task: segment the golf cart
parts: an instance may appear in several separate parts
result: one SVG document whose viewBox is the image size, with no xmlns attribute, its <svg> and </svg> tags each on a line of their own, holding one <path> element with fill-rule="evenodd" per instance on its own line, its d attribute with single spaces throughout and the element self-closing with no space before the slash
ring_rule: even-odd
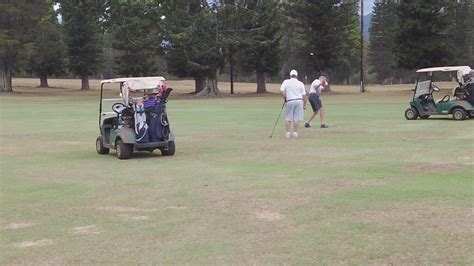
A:
<svg viewBox="0 0 474 266">
<path fill-rule="evenodd" d="M 422 119 L 426 119 L 433 115 L 447 115 L 451 114 L 455 120 L 462 120 L 474 116 L 474 102 L 472 98 L 474 95 L 474 78 L 470 76 L 472 69 L 468 66 L 454 66 L 452 67 L 438 67 L 421 69 L 417 71 L 418 76 L 414 92 L 413 99 L 410 103 L 410 107 L 405 112 L 406 119 L 411 120 L 415 120 L 419 117 Z M 433 92 L 439 92 L 440 88 L 433 83 L 434 74 L 441 72 L 452 72 L 456 73 L 456 81 L 460 85 L 453 90 L 453 95 L 445 95 L 442 99 L 435 102 L 433 96 Z"/>
<path fill-rule="evenodd" d="M 169 156 L 175 154 L 175 141 L 174 134 L 171 132 L 166 112 L 166 105 L 167 99 L 172 89 L 167 87 L 164 82 L 166 78 L 160 77 L 133 77 L 131 78 L 121 78 L 105 80 L 101 81 L 99 119 L 99 127 L 100 135 L 96 140 L 96 150 L 98 154 L 108 154 L 110 149 L 116 149 L 118 159 L 129 159 L 134 151 L 145 151 L 152 152 L 158 148 L 164 156 Z M 121 98 L 107 99 L 103 99 L 104 85 L 118 83 L 120 86 L 120 94 Z"/>
</svg>

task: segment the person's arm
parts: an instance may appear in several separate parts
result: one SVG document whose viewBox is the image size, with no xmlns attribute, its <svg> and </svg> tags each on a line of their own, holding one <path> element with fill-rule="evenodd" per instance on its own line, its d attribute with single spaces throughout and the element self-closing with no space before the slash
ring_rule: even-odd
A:
<svg viewBox="0 0 474 266">
<path fill-rule="evenodd" d="M 286 100 L 286 86 L 285 81 L 284 81 L 281 86 L 280 90 L 280 94 L 281 94 L 285 102 Z"/>
<path fill-rule="evenodd" d="M 302 90 L 301 95 L 302 93 L 303 99 L 304 108 L 305 110 L 307 105 L 308 99 L 307 94 L 303 83 L 302 85 Z"/>
</svg>

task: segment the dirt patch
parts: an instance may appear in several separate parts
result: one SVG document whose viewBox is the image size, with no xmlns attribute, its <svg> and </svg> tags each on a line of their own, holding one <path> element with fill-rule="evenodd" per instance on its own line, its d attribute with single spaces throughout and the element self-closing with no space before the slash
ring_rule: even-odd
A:
<svg viewBox="0 0 474 266">
<path fill-rule="evenodd" d="M 118 215 L 118 216 L 127 220 L 137 221 L 141 221 L 149 219 L 149 217 L 148 216 L 140 215 L 121 214 Z"/>
<path fill-rule="evenodd" d="M 364 222 L 386 226 L 395 227 L 413 226 L 424 229 L 439 230 L 452 234 L 472 234 L 474 231 L 474 208 L 461 208 L 439 207 L 406 207 L 402 209 L 395 209 L 375 211 L 364 211 L 358 214 Z"/>
<path fill-rule="evenodd" d="M 155 209 L 144 209 L 131 207 L 115 206 L 109 206 L 105 207 L 98 207 L 97 210 L 103 212 L 121 213 L 134 212 L 154 212 L 157 210 Z"/>
<path fill-rule="evenodd" d="M 285 217 L 286 216 L 282 214 L 277 212 L 265 210 L 261 211 L 259 211 L 254 213 L 255 217 L 260 220 L 269 221 L 273 222 L 274 221 L 279 221 L 284 219 Z"/>
<path fill-rule="evenodd" d="M 53 240 L 49 239 L 45 239 L 41 240 L 33 241 L 28 241 L 14 244 L 15 247 L 20 248 L 26 248 L 39 247 L 51 245 L 53 244 Z"/>
<path fill-rule="evenodd" d="M 72 233 L 78 235 L 95 235 L 101 233 L 95 225 L 88 225 L 90 226 L 77 227 L 73 228 Z"/>
<path fill-rule="evenodd" d="M 180 205 L 174 205 L 166 207 L 166 209 L 182 210 L 187 208 L 186 206 Z"/>
<path fill-rule="evenodd" d="M 26 228 L 30 227 L 34 225 L 33 223 L 21 222 L 17 223 L 11 223 L 4 227 L 6 229 L 11 229 L 13 230 Z"/>
<path fill-rule="evenodd" d="M 448 163 L 422 163 L 424 164 L 420 164 L 414 165 L 409 167 L 408 170 L 412 172 L 427 172 L 431 173 L 438 172 L 436 173 L 443 172 L 451 172 L 456 170 L 460 167 L 456 165 Z"/>
</svg>

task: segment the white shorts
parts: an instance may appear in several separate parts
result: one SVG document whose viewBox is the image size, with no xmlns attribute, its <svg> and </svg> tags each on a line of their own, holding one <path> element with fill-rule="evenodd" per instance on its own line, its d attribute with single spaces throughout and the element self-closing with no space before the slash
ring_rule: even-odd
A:
<svg viewBox="0 0 474 266">
<path fill-rule="evenodd" d="M 289 101 L 285 103 L 286 109 L 286 121 L 292 121 L 299 122 L 303 121 L 304 110 L 303 101 L 304 100 L 292 100 L 294 101 Z"/>
</svg>

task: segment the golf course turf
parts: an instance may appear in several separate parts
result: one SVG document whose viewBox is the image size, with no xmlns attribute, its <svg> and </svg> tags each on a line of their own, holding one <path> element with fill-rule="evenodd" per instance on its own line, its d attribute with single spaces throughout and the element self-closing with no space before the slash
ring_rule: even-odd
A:
<svg viewBox="0 0 474 266">
<path fill-rule="evenodd" d="M 326 130 L 318 128 L 319 116 L 314 120 L 312 129 L 302 128 L 298 140 L 285 140 L 282 118 L 271 140 L 270 133 L 281 106 L 281 97 L 270 93 L 263 97 L 242 95 L 200 99 L 187 95 L 178 88 L 182 83 L 169 82 L 176 90 L 168 104 L 168 113 L 172 129 L 176 136 L 176 155 L 162 158 L 159 151 L 134 154 L 131 160 L 117 160 L 114 150 L 108 155 L 98 155 L 95 150 L 95 140 L 98 134 L 98 91 L 81 92 L 74 88 L 50 88 L 15 87 L 16 93 L 0 94 L 0 264 L 253 264 L 462 264 L 473 265 L 474 225 L 473 199 L 474 193 L 474 120 L 458 122 L 448 117 L 411 121 L 406 121 L 403 115 L 411 98 L 410 85 L 392 90 L 372 86 L 366 94 L 339 92 L 322 96 L 328 122 L 335 124 Z M 275 91 L 279 84 L 269 84 L 270 90 Z M 118 96 L 110 87 L 106 94 Z M 19 80 L 17 86 L 28 82 Z"/>
</svg>

